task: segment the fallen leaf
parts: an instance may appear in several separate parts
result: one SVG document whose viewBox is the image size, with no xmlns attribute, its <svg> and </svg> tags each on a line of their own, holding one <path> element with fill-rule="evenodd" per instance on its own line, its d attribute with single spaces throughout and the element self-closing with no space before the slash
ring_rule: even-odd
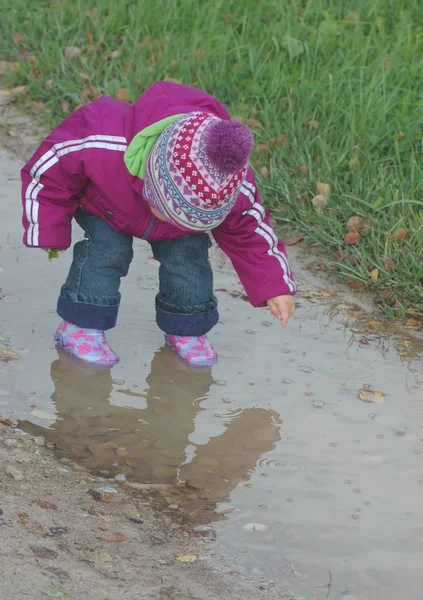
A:
<svg viewBox="0 0 423 600">
<path fill-rule="evenodd" d="M 311 201 L 314 207 L 316 212 L 319 216 L 324 214 L 324 210 L 327 204 L 327 199 L 324 195 L 320 194 L 317 194 Z"/>
<path fill-rule="evenodd" d="M 55 588 L 50 588 L 52 589 L 41 590 L 41 593 L 51 598 L 59 598 L 64 596 L 64 593 L 59 590 L 58 590 Z"/>
<path fill-rule="evenodd" d="M 379 270 L 376 268 L 375 268 L 370 271 L 369 275 L 372 280 L 372 281 L 376 281 L 378 279 L 379 275 Z"/>
<path fill-rule="evenodd" d="M 330 185 L 326 183 L 318 182 L 316 184 L 316 195 L 320 195 L 324 196 L 328 201 L 330 189 Z"/>
<path fill-rule="evenodd" d="M 57 510 L 57 505 L 53 502 L 46 500 L 37 499 L 32 502 L 36 504 L 40 507 L 44 509 L 51 510 Z"/>
<path fill-rule="evenodd" d="M 61 100 L 60 104 L 62 111 L 64 114 L 68 114 L 70 111 L 70 104 L 68 100 L 64 99 L 62 100 Z"/>
<path fill-rule="evenodd" d="M 173 558 L 178 561 L 188 563 L 192 563 L 196 561 L 198 557 L 194 554 L 176 553 L 177 554 L 173 554 Z"/>
<path fill-rule="evenodd" d="M 44 567 L 44 571 L 46 571 L 50 573 L 56 577 L 60 580 L 69 580 L 71 579 L 69 573 L 62 569 L 58 567 Z"/>
<path fill-rule="evenodd" d="M 350 232 L 354 232 L 361 233 L 363 230 L 365 222 L 363 218 L 358 216 L 353 216 L 348 219 L 346 226 L 346 229 Z"/>
<path fill-rule="evenodd" d="M 237 120 L 240 120 L 246 125 L 251 128 L 255 130 L 261 130 L 263 126 L 258 119 L 254 118 L 240 118 Z"/>
<path fill-rule="evenodd" d="M 270 176 L 270 172 L 268 168 L 266 167 L 262 167 L 260 170 L 260 174 L 261 174 L 263 178 L 269 178 Z"/>
<path fill-rule="evenodd" d="M 288 140 L 288 136 L 285 134 L 280 134 L 280 135 L 270 139 L 268 141 L 269 144 L 277 145 L 281 145 L 285 144 Z"/>
<path fill-rule="evenodd" d="M 392 61 L 392 57 L 389 56 L 384 59 L 383 60 L 383 67 L 385 71 L 389 71 L 391 69 Z"/>
<path fill-rule="evenodd" d="M 406 309 L 405 313 L 414 317 L 418 317 L 418 314 L 415 308 L 411 307 L 410 307 Z"/>
<path fill-rule="evenodd" d="M 103 564 L 114 561 L 110 554 L 106 553 L 100 553 L 95 556 L 95 563 L 99 565 L 102 564 Z"/>
<path fill-rule="evenodd" d="M 33 111 L 39 114 L 43 113 L 46 109 L 44 103 L 40 101 L 33 101 L 32 103 Z"/>
<path fill-rule="evenodd" d="M 307 128 L 315 130 L 318 129 L 319 125 L 319 121 L 315 120 L 309 120 L 304 124 Z"/>
<path fill-rule="evenodd" d="M 371 390 L 368 385 L 364 385 L 362 389 L 358 392 L 358 398 L 364 402 L 370 403 L 381 404 L 384 402 L 384 398 L 385 394 L 383 392 Z"/>
<path fill-rule="evenodd" d="M 360 240 L 360 235 L 357 231 L 353 231 L 346 234 L 345 233 L 344 240 L 345 242 L 350 245 L 354 245 L 358 243 Z"/>
<path fill-rule="evenodd" d="M 348 161 L 348 165 L 351 170 L 357 169 L 355 168 L 358 167 L 360 163 L 359 158 L 356 156 L 354 157 Z"/>
<path fill-rule="evenodd" d="M 333 297 L 337 296 L 337 292 L 335 290 L 323 289 L 321 291 L 320 289 L 319 295 L 323 297 Z"/>
<path fill-rule="evenodd" d="M 384 263 L 384 268 L 388 273 L 392 273 L 394 268 L 393 263 L 391 259 L 387 259 Z"/>
<path fill-rule="evenodd" d="M 128 539 L 124 534 L 118 532 L 116 533 L 106 534 L 102 536 L 102 539 L 107 542 L 123 543 L 124 542 Z"/>
<path fill-rule="evenodd" d="M 256 152 L 259 153 L 267 155 L 270 153 L 270 148 L 268 143 L 259 143 L 255 148 Z"/>
<path fill-rule="evenodd" d="M 23 44 L 24 40 L 24 36 L 23 35 L 19 33 L 14 33 L 12 37 L 13 42 L 17 44 Z"/>
<path fill-rule="evenodd" d="M 65 58 L 69 60 L 72 59 L 79 57 L 81 53 L 82 52 L 80 48 L 75 46 L 69 46 L 65 48 Z"/>
<path fill-rule="evenodd" d="M 413 318 L 408 318 L 404 323 L 404 327 L 408 329 L 420 329 L 420 328 L 422 325 L 421 321 L 418 320 Z"/>
<path fill-rule="evenodd" d="M 102 497 L 101 493 L 95 490 L 91 489 L 87 491 L 87 494 L 92 496 L 94 500 L 99 501 L 101 501 Z"/>
<path fill-rule="evenodd" d="M 125 102 L 129 102 L 130 98 L 130 92 L 128 88 L 122 87 L 118 89 L 117 89 L 115 94 L 115 98 L 117 99 Z"/>
<path fill-rule="evenodd" d="M 36 546 L 30 546 L 30 548 L 33 553 L 37 558 L 44 559 L 53 559 L 57 558 L 57 553 L 56 551 L 46 547 Z"/>
<path fill-rule="evenodd" d="M 400 241 L 404 239 L 408 236 L 408 232 L 404 227 L 400 227 L 394 231 L 392 235 L 392 236 L 396 241 Z"/>
<path fill-rule="evenodd" d="M 292 236 L 285 240 L 285 245 L 288 246 L 292 246 L 298 243 L 303 240 L 303 236 L 302 234 L 298 234 L 300 235 Z"/>
<path fill-rule="evenodd" d="M 364 287 L 364 283 L 362 281 L 356 280 L 350 280 L 348 283 L 349 287 L 354 290 L 362 289 Z"/>
<path fill-rule="evenodd" d="M 41 524 L 29 518 L 28 514 L 25 512 L 20 512 L 15 516 L 19 522 L 25 529 L 31 533 L 40 533 L 44 531 L 44 530 Z"/>
<path fill-rule="evenodd" d="M 4 75 L 7 71 L 12 70 L 14 63 L 4 60 L 0 60 L 0 75 Z"/>
<path fill-rule="evenodd" d="M 98 89 L 96 87 L 92 86 L 88 86 L 83 90 L 82 95 L 83 99 L 87 102 L 91 100 L 96 99 L 99 95 Z M 82 78 L 82 73 L 81 76 Z"/>
<path fill-rule="evenodd" d="M 25 58 L 26 62 L 27 62 L 33 65 L 36 65 L 39 61 L 37 56 L 33 54 L 27 54 Z"/>
<path fill-rule="evenodd" d="M 295 166 L 295 171 L 304 177 L 308 178 L 310 173 L 310 170 L 308 166 L 306 165 Z"/>
<path fill-rule="evenodd" d="M 400 141 L 405 137 L 405 134 L 400 130 L 396 136 L 395 137 L 395 141 L 399 142 Z"/>
<path fill-rule="evenodd" d="M 303 42 L 290 36 L 289 34 L 286 34 L 282 42 L 283 47 L 287 50 L 290 59 L 292 60 L 300 56 L 304 51 L 304 46 Z"/>
</svg>

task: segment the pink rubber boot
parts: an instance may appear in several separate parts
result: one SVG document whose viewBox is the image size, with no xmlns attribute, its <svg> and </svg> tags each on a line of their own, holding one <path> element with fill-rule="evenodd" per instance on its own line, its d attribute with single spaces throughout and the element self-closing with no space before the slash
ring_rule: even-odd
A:
<svg viewBox="0 0 423 600">
<path fill-rule="evenodd" d="M 106 340 L 104 332 L 100 330 L 80 328 L 65 321 L 63 321 L 58 328 L 54 337 L 55 341 L 65 350 L 74 357 L 89 363 L 109 367 L 114 365 L 120 360 L 112 350 Z"/>
<path fill-rule="evenodd" d="M 166 334 L 165 338 L 167 343 L 171 346 L 181 359 L 190 365 L 196 367 L 209 367 L 215 364 L 217 360 L 217 355 L 212 345 L 205 334 L 199 337 L 191 336 L 178 336 Z"/>
</svg>

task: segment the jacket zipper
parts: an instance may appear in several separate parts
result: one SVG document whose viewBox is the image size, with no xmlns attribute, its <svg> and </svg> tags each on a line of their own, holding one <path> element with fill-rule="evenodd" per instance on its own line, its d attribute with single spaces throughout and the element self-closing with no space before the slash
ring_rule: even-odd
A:
<svg viewBox="0 0 423 600">
<path fill-rule="evenodd" d="M 155 219 L 156 218 L 152 217 L 151 218 L 146 229 L 143 234 L 142 239 L 148 240 L 148 238 L 152 232 L 153 229 L 155 224 Z"/>
</svg>

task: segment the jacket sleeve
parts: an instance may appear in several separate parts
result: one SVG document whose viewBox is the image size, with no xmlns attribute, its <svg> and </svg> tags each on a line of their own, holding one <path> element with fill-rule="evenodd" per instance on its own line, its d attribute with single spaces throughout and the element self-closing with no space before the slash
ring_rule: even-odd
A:
<svg viewBox="0 0 423 600">
<path fill-rule="evenodd" d="M 95 131 L 94 109 L 90 104 L 79 109 L 64 121 L 47 137 L 21 171 L 23 212 L 24 244 L 29 247 L 67 249 L 71 243 L 71 222 L 78 205 L 76 195 L 82 191 L 87 183 L 81 149 L 97 137 L 91 134 Z"/>
<path fill-rule="evenodd" d="M 266 301 L 279 295 L 292 295 L 296 294 L 296 288 L 288 262 L 285 248 L 282 242 L 278 240 L 271 226 L 269 213 L 263 206 L 255 182 L 253 172 L 249 169 L 246 179 L 242 186 L 241 191 L 233 208 L 224 222 L 213 231 L 213 236 L 219 246 L 229 257 L 244 287 L 252 305 L 257 307 L 266 306 Z"/>
</svg>

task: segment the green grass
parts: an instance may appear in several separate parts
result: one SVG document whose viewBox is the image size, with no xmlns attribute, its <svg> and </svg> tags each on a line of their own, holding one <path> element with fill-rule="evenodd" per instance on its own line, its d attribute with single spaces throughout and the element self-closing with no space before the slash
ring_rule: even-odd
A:
<svg viewBox="0 0 423 600">
<path fill-rule="evenodd" d="M 203 88 L 223 101 L 235 116 L 258 119 L 256 138 L 258 144 L 283 133 L 289 137 L 286 143 L 272 148 L 270 155 L 257 153 L 254 160 L 265 200 L 280 222 L 321 244 L 311 251 L 324 254 L 343 279 L 360 281 L 380 296 L 387 314 L 401 318 L 410 307 L 423 315 L 423 252 L 422 143 L 423 5 L 421 0 L 270 0 L 261 3 L 256 0 L 174 0 L 150 2 L 137 0 L 72 0 L 44 2 L 40 0 L 1 1 L 0 44 L 1 58 L 19 62 L 19 67 L 5 77 L 8 85 L 27 84 L 26 100 L 42 102 L 47 110 L 44 116 L 50 126 L 63 119 L 67 101 L 71 109 L 85 102 L 88 87 L 95 87 L 101 93 L 115 95 L 117 88 L 127 88 L 133 101 L 154 81 L 167 78 Z M 344 243 L 345 223 L 355 214 L 371 221 L 370 231 L 352 248 Z M 311 202 L 317 181 L 331 184 L 329 203 L 323 216 L 317 215 Z M 82 53 L 75 59 L 65 59 L 65 47 L 78 46 Z M 407 238 L 397 242 L 392 235 L 400 227 L 407 229 Z M 379 271 L 377 282 L 370 279 L 369 272 L 376 267 Z M 316 130 L 305 126 L 311 119 L 320 122 Z M 394 272 L 388 273 L 383 265 L 391 259 Z M 264 165 L 270 170 L 270 177 L 259 176 Z M 308 167 L 308 177 L 298 171 L 298 167 Z"/>
</svg>

